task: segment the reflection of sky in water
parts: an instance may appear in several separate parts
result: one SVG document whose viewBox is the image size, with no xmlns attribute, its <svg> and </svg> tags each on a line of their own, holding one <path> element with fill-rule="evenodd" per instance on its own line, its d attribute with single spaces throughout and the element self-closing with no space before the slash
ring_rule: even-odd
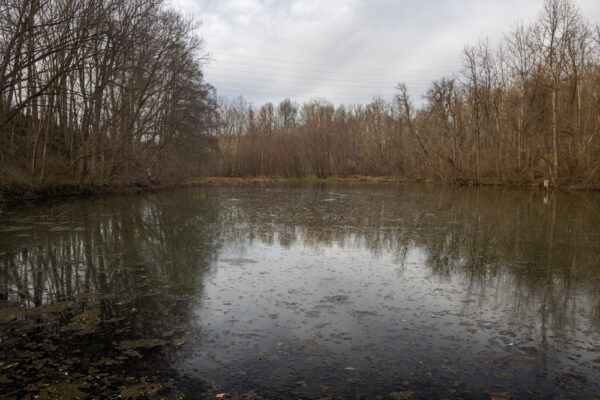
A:
<svg viewBox="0 0 600 400">
<path fill-rule="evenodd" d="M 403 254 L 384 250 L 375 252 L 352 233 L 342 242 L 316 243 L 296 229 L 295 240 L 282 247 L 276 231 L 267 242 L 253 240 L 244 245 L 225 242 L 213 271 L 205 281 L 204 291 L 195 308 L 196 320 L 203 333 L 202 346 L 182 364 L 185 368 L 217 380 L 223 380 L 223 371 L 228 371 L 227 384 L 234 388 L 248 389 L 248 383 L 263 386 L 265 370 L 277 368 L 288 382 L 312 382 L 305 390 L 316 394 L 322 387 L 348 379 L 346 366 L 356 369 L 351 383 L 340 383 L 341 393 L 370 393 L 374 386 L 391 391 L 410 387 L 407 381 L 417 379 L 424 388 L 460 387 L 478 391 L 510 388 L 519 395 L 535 381 L 538 395 L 546 396 L 556 389 L 543 378 L 549 371 L 563 371 L 567 374 L 587 370 L 600 343 L 597 333 L 591 337 L 593 311 L 588 297 L 574 293 L 572 312 L 565 316 L 567 329 L 554 331 L 548 328 L 548 316 L 540 315 L 541 306 L 511 275 L 493 274 L 484 282 L 469 281 L 463 273 L 435 274 L 428 266 L 430 258 L 425 250 L 410 242 Z M 454 268 L 468 262 L 464 256 L 454 258 Z M 591 378 L 586 387 L 592 393 L 598 388 Z M 527 298 L 531 303 L 521 304 Z"/>
<path fill-rule="evenodd" d="M 33 322 L 25 340 L 9 323 L 0 328 L 24 346 L 31 340 L 58 344 L 57 367 L 74 355 L 89 351 L 82 341 L 72 340 L 64 327 L 95 309 L 94 332 L 114 335 L 103 346 L 103 352 L 119 356 L 123 340 L 158 339 L 169 343 L 123 361 L 130 370 L 144 370 L 147 377 L 161 377 L 156 371 L 174 361 L 188 377 L 213 379 L 224 392 L 256 390 L 268 397 L 387 395 L 396 391 L 399 399 L 414 391 L 421 397 L 489 398 L 489 393 L 505 393 L 519 397 L 549 397 L 555 393 L 580 397 L 599 395 L 600 372 L 600 232 L 599 197 L 595 194 L 549 194 L 536 192 L 413 185 L 314 185 L 281 188 L 192 188 L 152 194 L 59 202 L 43 206 L 9 209 L 0 221 L 0 296 L 8 305 L 23 304 L 24 319 Z M 36 330 L 39 315 L 50 317 L 45 330 Z M 116 323 L 121 317 L 130 330 L 124 335 Z M 27 353 L 18 354 L 17 362 L 27 364 Z M 78 369 L 90 367 L 84 359 Z M 101 340 L 90 334 L 92 344 Z"/>
</svg>

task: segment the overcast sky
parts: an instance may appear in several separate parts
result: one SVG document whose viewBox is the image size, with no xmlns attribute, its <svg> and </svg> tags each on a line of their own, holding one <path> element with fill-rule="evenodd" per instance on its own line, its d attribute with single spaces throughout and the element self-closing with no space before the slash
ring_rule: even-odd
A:
<svg viewBox="0 0 600 400">
<path fill-rule="evenodd" d="M 518 19 L 528 24 L 534 21 L 541 10 L 542 0 L 301 0 L 293 1 L 271 0 L 169 0 L 175 8 L 202 21 L 203 25 L 199 32 L 205 41 L 205 51 L 210 55 L 210 62 L 205 68 L 206 80 L 215 86 L 219 95 L 229 98 L 241 95 L 257 106 L 269 100 L 276 104 L 287 97 L 299 103 L 318 96 L 336 103 L 368 103 L 376 94 L 391 100 L 398 82 L 405 82 L 414 101 L 418 104 L 432 80 L 457 73 L 461 67 L 461 53 L 465 44 L 476 44 L 478 40 L 488 38 L 493 47 Z M 576 0 L 582 14 L 592 23 L 600 23 L 600 0 Z"/>
</svg>

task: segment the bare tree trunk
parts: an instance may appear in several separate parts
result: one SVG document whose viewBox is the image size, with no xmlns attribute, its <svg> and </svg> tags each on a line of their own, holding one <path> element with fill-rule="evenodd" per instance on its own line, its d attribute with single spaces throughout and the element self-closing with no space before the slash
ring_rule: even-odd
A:
<svg viewBox="0 0 600 400">
<path fill-rule="evenodd" d="M 557 124 L 558 105 L 557 102 L 557 92 L 558 90 L 555 85 L 552 90 L 552 126 L 553 148 L 554 159 L 553 162 L 553 180 L 554 184 L 558 184 L 559 174 L 559 134 Z"/>
</svg>

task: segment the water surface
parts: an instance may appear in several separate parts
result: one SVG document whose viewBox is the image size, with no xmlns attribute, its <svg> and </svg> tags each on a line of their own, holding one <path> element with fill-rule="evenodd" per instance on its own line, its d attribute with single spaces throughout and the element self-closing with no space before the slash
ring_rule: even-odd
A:
<svg viewBox="0 0 600 400">
<path fill-rule="evenodd" d="M 218 188 L 190 188 L 138 195 L 108 196 L 5 208 L 0 218 L 0 392 L 9 397 L 96 397 L 100 396 L 213 398 L 225 392 L 225 398 L 459 398 L 587 398 L 600 396 L 600 196 L 587 193 L 554 193 L 416 185 L 354 184 L 313 184 L 272 187 Z"/>
</svg>

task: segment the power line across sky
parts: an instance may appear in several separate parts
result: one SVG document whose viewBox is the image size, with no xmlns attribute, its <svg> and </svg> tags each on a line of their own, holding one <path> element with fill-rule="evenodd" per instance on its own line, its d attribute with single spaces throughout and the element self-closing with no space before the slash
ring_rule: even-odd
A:
<svg viewBox="0 0 600 400">
<path fill-rule="evenodd" d="M 453 70 L 434 70 L 387 68 L 381 68 L 336 64 L 306 63 L 267 57 L 250 56 L 227 53 L 213 53 L 206 68 L 208 81 L 214 85 L 222 96 L 229 97 L 243 96 L 251 99 L 268 99 L 273 102 L 287 98 L 303 101 L 313 98 L 326 98 L 336 103 L 367 103 L 377 96 L 392 98 L 397 92 L 396 86 L 401 82 L 406 84 L 413 93 L 423 93 L 431 83 L 431 77 L 439 75 L 452 75 Z"/>
<path fill-rule="evenodd" d="M 476 44 L 480 39 L 488 40 L 494 50 L 518 20 L 527 26 L 538 18 L 541 0 L 446 0 L 370 1 L 364 0 L 330 1 L 299 0 L 289 1 L 254 0 L 169 0 L 173 7 L 203 22 L 198 34 L 203 38 L 207 55 L 204 78 L 216 87 L 218 93 L 228 97 L 242 95 L 254 103 L 275 102 L 287 97 L 301 101 L 316 97 L 326 97 L 336 103 L 367 102 L 375 95 L 392 96 L 398 83 L 406 83 L 411 97 L 417 104 L 421 101 L 432 81 L 445 77 L 458 75 L 462 67 L 462 53 L 465 46 Z M 575 0 L 582 13 L 594 23 L 600 15 L 600 0 Z"/>
<path fill-rule="evenodd" d="M 428 73 L 437 73 L 442 74 L 455 72 L 451 70 L 437 70 L 415 69 L 382 68 L 380 67 L 353 67 L 348 65 L 336 64 L 330 64 L 310 63 L 292 60 L 285 60 L 266 57 L 257 57 L 237 54 L 225 53 L 214 53 L 210 54 L 221 62 L 228 63 L 240 63 L 254 65 L 256 61 L 263 62 L 258 66 L 265 67 L 264 62 L 270 62 L 266 67 L 273 68 L 280 68 L 279 64 L 283 64 L 289 68 L 296 70 L 306 67 L 303 66 L 326 68 L 325 70 L 321 69 L 317 70 L 319 72 L 333 72 L 347 69 L 351 69 L 353 74 L 374 74 L 383 73 L 387 75 L 392 74 L 415 73 L 419 74 Z M 238 61 L 231 61 L 227 59 L 233 59 Z"/>
</svg>

